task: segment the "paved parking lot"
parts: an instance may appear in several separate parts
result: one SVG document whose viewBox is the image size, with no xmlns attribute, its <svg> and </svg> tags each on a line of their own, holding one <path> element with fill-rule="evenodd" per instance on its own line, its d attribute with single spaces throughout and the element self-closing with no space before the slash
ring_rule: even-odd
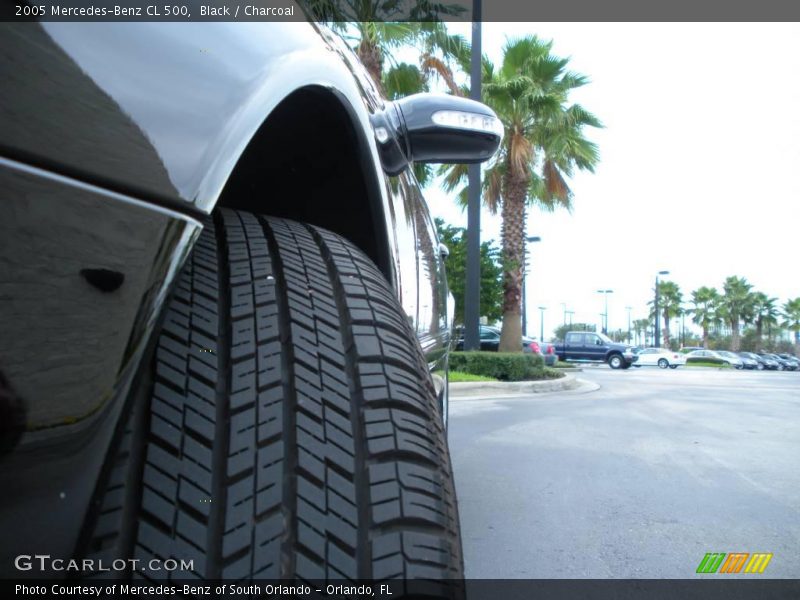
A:
<svg viewBox="0 0 800 600">
<path fill-rule="evenodd" d="M 618 372 L 603 367 L 586 369 L 579 377 L 599 384 L 601 389 L 501 399 L 453 399 L 450 411 L 450 443 L 458 493 L 468 578 L 691 578 L 706 552 L 771 552 L 774 556 L 764 577 L 800 578 L 800 373 L 722 371 L 714 369 L 633 369 Z"/>
</svg>

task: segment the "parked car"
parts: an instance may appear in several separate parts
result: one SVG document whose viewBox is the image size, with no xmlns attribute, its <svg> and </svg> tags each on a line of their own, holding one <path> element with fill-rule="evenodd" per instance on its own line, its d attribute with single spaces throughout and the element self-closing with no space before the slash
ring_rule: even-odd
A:
<svg viewBox="0 0 800 600">
<path fill-rule="evenodd" d="M 681 348 L 679 351 L 684 354 L 687 354 L 694 351 L 699 350 L 705 350 L 705 348 L 701 347 L 697 347 L 688 346 Z"/>
<path fill-rule="evenodd" d="M 564 342 L 555 344 L 555 352 L 559 360 L 581 362 L 605 362 L 613 369 L 628 369 L 638 358 L 631 345 L 616 343 L 602 333 L 579 331 L 565 332 Z"/>
<path fill-rule="evenodd" d="M 757 354 L 756 353 L 743 351 L 738 354 L 744 358 L 742 359 L 747 358 L 755 362 L 755 369 L 760 370 L 764 370 L 767 368 L 765 359 Z"/>
<path fill-rule="evenodd" d="M 759 369 L 759 366 L 760 362 L 757 357 L 750 356 L 750 354 L 746 352 L 738 352 L 737 355 L 743 362 L 744 369 L 750 370 L 754 370 Z M 763 364 L 760 368 L 763 369 Z"/>
<path fill-rule="evenodd" d="M 721 365 L 724 364 L 729 364 L 729 359 L 725 359 L 714 350 L 702 349 L 689 351 L 686 355 L 687 362 L 709 362 Z"/>
<path fill-rule="evenodd" d="M 644 348 L 637 351 L 638 360 L 632 365 L 636 367 L 649 366 L 657 366 L 663 369 L 670 368 L 675 370 L 679 366 L 686 364 L 686 357 L 680 353 L 664 348 Z"/>
<path fill-rule="evenodd" d="M 766 354 L 778 363 L 778 370 L 782 371 L 787 370 L 792 371 L 797 369 L 797 365 L 794 361 L 788 360 L 776 354 L 768 353 Z"/>
<path fill-rule="evenodd" d="M 756 353 L 762 360 L 764 364 L 764 368 L 767 370 L 783 370 L 783 365 L 773 355 L 766 353 Z"/>
<path fill-rule="evenodd" d="M 550 342 L 545 342 L 539 341 L 540 351 L 544 358 L 545 365 L 552 367 L 557 361 L 557 356 L 555 352 L 555 344 Z"/>
<path fill-rule="evenodd" d="M 431 371 L 446 366 L 452 325 L 444 269 L 435 228 L 412 168 L 415 163 L 479 163 L 493 156 L 503 136 L 502 124 L 490 108 L 465 98 L 423 93 L 388 102 L 344 40 L 323 25 L 306 22 L 194 23 L 4 22 L 0 36 L 0 164 L 2 267 L 0 370 L 0 578 L 20 578 L 13 557 L 32 551 L 79 564 L 125 564 L 119 579 L 147 578 L 130 559 L 167 558 L 194 565 L 179 575 L 183 580 L 412 578 L 463 580 L 463 562 L 453 478 L 446 444 L 447 380 Z M 73 569 L 25 571 L 33 579 L 82 575 Z"/>
<path fill-rule="evenodd" d="M 479 342 L 481 351 L 498 351 L 501 333 L 501 329 L 497 327 L 486 325 L 479 325 Z M 522 351 L 543 354 L 540 344 L 533 338 L 522 336 Z M 462 326 L 456 329 L 456 338 L 455 351 L 463 351 L 464 347 L 464 331 Z"/>
<path fill-rule="evenodd" d="M 790 354 L 784 353 L 780 353 L 776 355 L 782 359 L 793 365 L 794 368 L 791 370 L 800 370 L 800 359 L 797 357 Z"/>
<path fill-rule="evenodd" d="M 744 369 L 744 360 L 734 352 L 723 350 L 717 350 L 716 352 L 729 364 L 740 370 Z"/>
</svg>

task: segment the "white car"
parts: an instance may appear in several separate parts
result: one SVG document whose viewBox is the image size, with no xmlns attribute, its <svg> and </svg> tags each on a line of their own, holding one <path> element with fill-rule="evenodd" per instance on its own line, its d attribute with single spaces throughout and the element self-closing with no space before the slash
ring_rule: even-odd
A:
<svg viewBox="0 0 800 600">
<path fill-rule="evenodd" d="M 708 359 L 714 362 L 721 362 L 732 366 L 738 369 L 743 369 L 744 364 L 741 358 L 730 352 L 725 351 L 703 350 L 695 350 L 685 355 L 686 358 L 703 359 Z"/>
<path fill-rule="evenodd" d="M 647 366 L 657 366 L 663 369 L 669 368 L 676 369 L 678 366 L 686 364 L 686 356 L 665 348 L 644 348 L 638 352 L 638 360 L 632 365 L 636 367 Z"/>
</svg>

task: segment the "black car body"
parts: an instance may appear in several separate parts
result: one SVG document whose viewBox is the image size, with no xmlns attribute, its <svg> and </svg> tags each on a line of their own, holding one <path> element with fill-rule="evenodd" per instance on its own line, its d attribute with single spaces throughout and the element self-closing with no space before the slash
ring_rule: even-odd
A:
<svg viewBox="0 0 800 600">
<path fill-rule="evenodd" d="M 772 354 L 760 352 L 755 354 L 763 361 L 764 367 L 767 370 L 782 370 L 782 365 Z"/>
<path fill-rule="evenodd" d="M 553 366 L 557 359 L 555 353 L 553 344 L 545 342 L 541 342 L 526 336 L 522 336 L 522 352 L 539 353 L 542 357 L 546 366 Z M 500 340 L 501 330 L 497 327 L 485 325 L 480 325 L 479 332 L 480 350 L 494 352 L 498 351 Z M 455 329 L 455 351 L 463 351 L 464 347 L 464 335 L 462 326 Z"/>
<path fill-rule="evenodd" d="M 776 355 L 791 365 L 791 370 L 800 370 L 800 361 L 797 357 L 790 354 L 785 353 L 781 353 Z"/>
<path fill-rule="evenodd" d="M 60 573 L 23 573 L 13 566 L 16 555 L 33 552 L 61 558 L 90 555 L 111 542 L 84 540 L 90 521 L 98 532 L 115 476 L 113 451 L 126 448 L 126 418 L 133 422 L 150 356 L 171 344 L 167 328 L 181 326 L 164 312 L 169 302 L 181 316 L 182 268 L 194 248 L 206 258 L 201 229 L 215 228 L 220 249 L 220 278 L 282 286 L 284 314 L 296 314 L 296 324 L 281 321 L 281 343 L 301 340 L 303 313 L 284 278 L 257 271 L 237 272 L 236 260 L 249 255 L 271 269 L 289 242 L 294 256 L 304 252 L 299 236 L 317 240 L 318 271 L 303 275 L 311 284 L 327 276 L 344 286 L 363 271 L 338 276 L 332 269 L 351 252 L 354 263 L 376 271 L 369 285 L 390 291 L 403 314 L 391 334 L 401 338 L 409 326 L 421 348 L 420 368 L 445 368 L 450 339 L 447 286 L 435 230 L 416 179 L 406 163 L 387 165 L 397 133 L 387 122 L 402 112 L 384 100 L 344 42 L 324 27 L 307 23 L 42 23 L 0 24 L 0 160 L 2 279 L 0 322 L 0 406 L 2 422 L 0 486 L 8 491 L 0 501 L 0 576 L 64 576 Z M 264 334 L 267 312 L 248 317 L 251 329 L 237 329 L 237 312 L 253 305 L 234 295 L 219 304 L 232 315 L 231 359 L 221 358 L 212 333 L 186 360 L 190 371 L 179 379 L 230 398 L 205 371 L 237 367 L 235 339 Z M 202 264 L 194 269 L 193 315 L 202 320 L 202 296 L 218 284 L 200 281 Z M 218 509 L 194 503 L 179 517 L 200 524 Z M 181 452 L 163 473 L 181 482 L 190 460 Z M 311 353 L 336 357 L 323 337 L 304 342 Z M 157 524 L 173 548 L 183 525 Z M 175 357 L 165 351 L 158 368 L 167 374 Z M 142 502 L 166 502 L 156 487 Z M 274 573 L 292 577 L 294 559 Z M 269 222 L 245 216 L 265 213 L 280 220 Z M 340 312 L 362 310 L 337 300 Z M 446 390 L 436 381 L 440 404 L 446 402 Z M 359 342 L 358 325 L 352 319 L 353 343 Z M 311 360 L 297 348 L 293 360 Z M 489 138 L 472 133 L 481 145 Z M 299 398 L 301 382 L 291 388 Z M 262 351 L 248 350 L 257 361 Z M 267 371 L 258 370 L 259 386 Z"/>
<path fill-rule="evenodd" d="M 765 354 L 775 361 L 778 365 L 778 370 L 785 370 L 792 371 L 797 369 L 797 364 L 793 361 L 782 357 L 776 354 L 769 353 Z"/>
<path fill-rule="evenodd" d="M 499 347 L 501 332 L 499 328 L 487 325 L 479 325 L 479 333 L 480 351 L 486 351 L 497 352 Z M 539 344 L 532 338 L 522 336 L 522 348 L 523 352 L 535 352 L 539 353 Z M 462 326 L 455 329 L 456 346 L 455 351 L 463 351 L 464 347 L 464 334 Z"/>
<path fill-rule="evenodd" d="M 735 354 L 737 354 L 741 359 L 743 363 L 743 368 L 747 370 L 757 370 L 760 364 L 757 356 L 751 356 L 750 353 L 744 352 L 739 352 Z M 763 364 L 762 367 L 763 370 Z"/>
</svg>

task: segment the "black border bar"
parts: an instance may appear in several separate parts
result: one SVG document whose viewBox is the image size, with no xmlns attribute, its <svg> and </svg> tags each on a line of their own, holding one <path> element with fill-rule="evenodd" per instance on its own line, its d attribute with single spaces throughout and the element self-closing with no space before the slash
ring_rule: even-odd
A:
<svg viewBox="0 0 800 600">
<path fill-rule="evenodd" d="M 473 0 L 401 0 L 397 3 L 385 3 L 393 9 L 367 15 L 354 13 L 348 0 L 0 0 L 0 21 L 9 22 L 29 21 L 202 22 L 212 21 L 235 22 L 271 21 L 275 22 L 308 21 L 440 21 L 471 22 L 473 13 Z M 800 0 L 482 0 L 480 18 L 481 22 L 759 22 L 800 21 Z"/>
</svg>

